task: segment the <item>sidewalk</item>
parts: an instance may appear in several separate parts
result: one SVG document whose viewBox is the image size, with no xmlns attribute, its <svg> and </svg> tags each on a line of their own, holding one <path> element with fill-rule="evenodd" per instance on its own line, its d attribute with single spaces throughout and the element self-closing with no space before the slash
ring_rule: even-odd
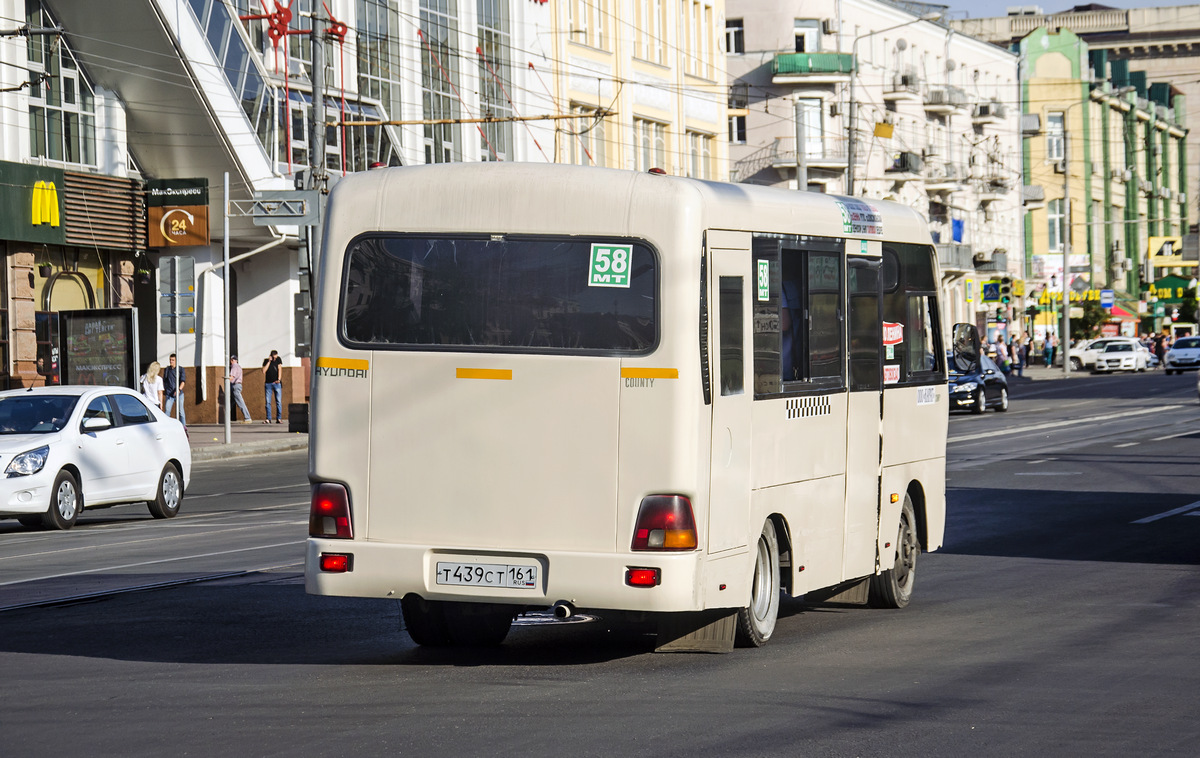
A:
<svg viewBox="0 0 1200 758">
<path fill-rule="evenodd" d="M 188 433 L 193 462 L 213 461 L 249 455 L 257 455 L 294 450 L 307 449 L 308 433 L 289 433 L 287 421 L 281 424 L 265 424 L 259 419 L 250 424 L 235 423 L 231 424 L 231 443 L 225 444 L 224 424 L 188 424 Z"/>
</svg>

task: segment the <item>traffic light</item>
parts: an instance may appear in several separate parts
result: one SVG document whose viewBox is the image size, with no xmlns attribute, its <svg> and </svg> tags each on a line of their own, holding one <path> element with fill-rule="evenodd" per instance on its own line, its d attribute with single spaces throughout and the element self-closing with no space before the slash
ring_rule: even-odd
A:
<svg viewBox="0 0 1200 758">
<path fill-rule="evenodd" d="M 1005 321 L 1006 312 L 1005 314 L 1005 308 L 999 306 L 996 311 L 996 321 Z"/>
<path fill-rule="evenodd" d="M 1039 307 L 1035 304 L 1030 304 L 1026 309 L 1026 315 L 1032 318 L 1037 316 L 1040 312 Z"/>
<path fill-rule="evenodd" d="M 1000 280 L 1000 301 L 1006 304 L 1011 302 L 1012 296 L 1012 288 L 1013 280 L 1009 277 L 1002 277 Z"/>
</svg>

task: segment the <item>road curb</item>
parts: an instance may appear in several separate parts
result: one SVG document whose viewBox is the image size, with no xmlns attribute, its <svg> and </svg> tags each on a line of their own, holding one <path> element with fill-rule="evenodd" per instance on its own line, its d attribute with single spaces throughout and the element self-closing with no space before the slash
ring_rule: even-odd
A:
<svg viewBox="0 0 1200 758">
<path fill-rule="evenodd" d="M 285 439 L 238 443 L 206 445 L 192 448 L 192 463 L 222 460 L 238 457 L 254 456 L 305 449 L 309 446 L 307 435 L 297 435 Z"/>
</svg>

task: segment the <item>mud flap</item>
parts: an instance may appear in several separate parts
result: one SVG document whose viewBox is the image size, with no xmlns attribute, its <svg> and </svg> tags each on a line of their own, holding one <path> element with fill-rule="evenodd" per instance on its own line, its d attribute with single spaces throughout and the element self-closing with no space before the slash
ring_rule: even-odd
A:
<svg viewBox="0 0 1200 758">
<path fill-rule="evenodd" d="M 864 604 L 868 602 L 870 577 L 841 584 L 834 587 L 821 590 L 810 591 L 804 595 L 804 602 L 815 603 L 819 602 L 830 603 L 853 604 Z"/>
<path fill-rule="evenodd" d="M 731 608 L 713 611 L 663 614 L 659 617 L 655 652 L 678 652 L 727 653 L 733 650 L 736 625 L 736 611 Z"/>
</svg>

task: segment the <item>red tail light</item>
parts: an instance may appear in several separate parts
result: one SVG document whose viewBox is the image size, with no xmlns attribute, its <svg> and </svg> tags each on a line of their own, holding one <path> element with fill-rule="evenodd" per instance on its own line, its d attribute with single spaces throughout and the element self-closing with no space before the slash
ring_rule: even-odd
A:
<svg viewBox="0 0 1200 758">
<path fill-rule="evenodd" d="M 322 553 L 320 556 L 320 570 L 324 572 L 342 573 L 347 572 L 352 570 L 353 555 L 347 554 L 340 554 Z"/>
<path fill-rule="evenodd" d="M 628 568 L 626 572 L 625 579 L 627 585 L 638 587 L 653 587 L 657 586 L 661 583 L 660 570 L 656 568 Z"/>
<path fill-rule="evenodd" d="M 310 513 L 309 536 L 314 537 L 341 539 L 352 539 L 353 535 L 350 512 L 348 493 L 343 485 L 323 483 L 313 486 Z"/>
<path fill-rule="evenodd" d="M 650 550 L 679 551 L 696 549 L 698 542 L 693 511 L 688 498 L 677 495 L 654 495 L 645 497 L 641 502 L 635 528 L 631 550 Z"/>
</svg>

